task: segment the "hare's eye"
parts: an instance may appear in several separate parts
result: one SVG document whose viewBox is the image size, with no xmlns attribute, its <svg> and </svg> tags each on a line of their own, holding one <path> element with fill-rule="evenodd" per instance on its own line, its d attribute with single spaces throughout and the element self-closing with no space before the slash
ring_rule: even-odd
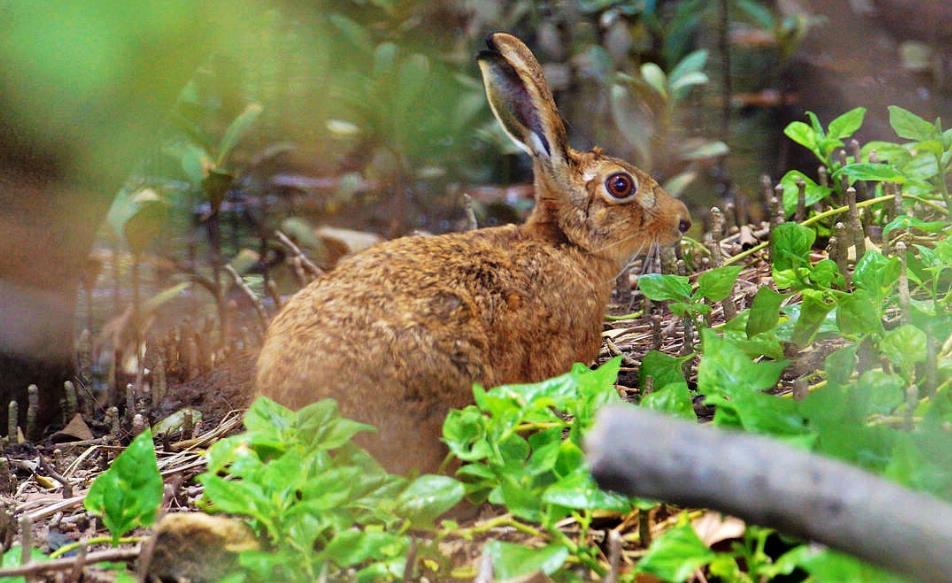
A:
<svg viewBox="0 0 952 583">
<path fill-rule="evenodd" d="M 605 186 L 610 195 L 617 199 L 625 199 L 630 197 L 636 190 L 634 181 L 631 175 L 623 172 L 619 172 L 611 175 L 606 179 Z"/>
</svg>

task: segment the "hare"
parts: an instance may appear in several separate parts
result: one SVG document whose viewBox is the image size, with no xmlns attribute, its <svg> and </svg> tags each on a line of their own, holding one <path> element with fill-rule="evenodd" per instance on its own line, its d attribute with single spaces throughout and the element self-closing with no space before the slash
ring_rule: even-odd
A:
<svg viewBox="0 0 952 583">
<path fill-rule="evenodd" d="M 378 427 L 378 432 L 357 439 L 390 471 L 437 469 L 446 451 L 440 440 L 442 423 L 448 410 L 471 403 L 473 383 L 491 386 L 508 383 L 537 381 L 566 372 L 575 361 L 591 362 L 599 352 L 603 317 L 616 275 L 636 255 L 654 246 L 674 244 L 691 225 L 687 207 L 661 189 L 650 176 L 624 161 L 604 155 L 598 147 L 585 153 L 569 147 L 565 128 L 537 60 L 520 40 L 502 32 L 487 37 L 488 50 L 480 51 L 478 60 L 492 112 L 510 137 L 533 158 L 535 206 L 526 223 L 436 236 L 412 236 L 381 243 L 346 259 L 331 272 L 298 292 L 271 323 L 257 363 L 256 391 L 294 409 L 323 398 L 336 398 L 343 414 Z"/>
</svg>

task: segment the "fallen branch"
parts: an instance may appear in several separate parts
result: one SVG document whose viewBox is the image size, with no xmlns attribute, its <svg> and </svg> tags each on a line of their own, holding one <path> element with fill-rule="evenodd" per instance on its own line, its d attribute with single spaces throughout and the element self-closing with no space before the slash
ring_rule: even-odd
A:
<svg viewBox="0 0 952 583">
<path fill-rule="evenodd" d="M 632 406 L 614 406 L 603 409 L 585 443 L 593 476 L 602 487 L 634 496 L 651 498 L 680 505 L 709 508 L 829 546 L 885 568 L 929 582 L 946 582 L 952 570 L 952 506 L 925 494 L 914 492 L 850 465 L 800 450 L 764 437 L 716 429 L 678 420 Z"/>
<path fill-rule="evenodd" d="M 45 561 L 32 562 L 15 567 L 0 569 L 0 580 L 5 580 L 6 577 L 16 577 L 31 576 L 53 571 L 70 571 L 79 560 L 86 565 L 101 562 L 111 562 L 131 560 L 137 557 L 140 551 L 137 547 L 130 549 L 112 549 L 86 554 L 85 557 L 77 556 Z"/>
</svg>

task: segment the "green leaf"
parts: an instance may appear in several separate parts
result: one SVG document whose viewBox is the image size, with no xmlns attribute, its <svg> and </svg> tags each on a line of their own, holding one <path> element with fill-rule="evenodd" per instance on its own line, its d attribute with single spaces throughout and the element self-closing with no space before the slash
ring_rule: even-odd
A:
<svg viewBox="0 0 952 583">
<path fill-rule="evenodd" d="M 837 324 L 842 334 L 853 336 L 862 336 L 868 334 L 877 334 L 882 332 L 881 315 L 881 306 L 874 296 L 866 290 L 859 289 L 851 294 L 845 294 L 838 299 L 836 314 Z"/>
<path fill-rule="evenodd" d="M 123 189 L 118 193 L 111 206 L 107 215 L 107 223 L 118 236 L 124 238 L 134 253 L 142 253 L 152 241 L 156 239 L 163 230 L 169 214 L 169 202 L 155 190 L 150 187 L 136 190 Z"/>
<path fill-rule="evenodd" d="M 866 111 L 864 107 L 858 107 L 843 114 L 831 121 L 828 127 L 828 133 L 829 137 L 840 139 L 852 136 L 862 125 Z"/>
<path fill-rule="evenodd" d="M 855 558 L 828 550 L 820 550 L 816 551 L 812 550 L 801 560 L 799 566 L 807 572 L 816 583 L 834 583 L 874 581 L 878 583 L 909 583 L 908 581 L 868 565 Z"/>
<path fill-rule="evenodd" d="M 883 163 L 852 163 L 844 166 L 832 174 L 834 178 L 838 177 L 840 173 L 846 174 L 851 183 L 860 180 L 887 182 L 902 184 L 907 181 L 906 175 L 890 165 Z"/>
<path fill-rule="evenodd" d="M 638 285 L 643 294 L 650 299 L 656 301 L 667 301 L 672 300 L 690 303 L 691 295 L 691 286 L 688 277 L 675 275 L 659 274 L 647 274 L 638 278 Z"/>
<path fill-rule="evenodd" d="M 487 436 L 484 417 L 477 407 L 469 406 L 461 410 L 455 409 L 449 412 L 443 426 L 443 440 L 448 446 L 453 455 L 464 461 L 476 461 L 486 458 L 490 452 L 490 447 L 486 439 Z"/>
<path fill-rule="evenodd" d="M 679 197 L 686 189 L 697 177 L 697 172 L 693 171 L 686 171 L 672 177 L 665 181 L 662 186 L 663 190 L 675 197 Z"/>
<path fill-rule="evenodd" d="M 907 110 L 897 106 L 888 106 L 890 124 L 897 135 L 897 136 L 908 139 L 918 141 L 922 141 L 932 139 L 942 139 L 934 125 L 915 114 Z"/>
<path fill-rule="evenodd" d="M 809 279 L 815 287 L 823 289 L 830 289 L 836 286 L 845 287 L 845 280 L 836 263 L 829 259 L 823 259 L 813 265 L 810 271 Z"/>
<path fill-rule="evenodd" d="M 205 472 L 198 478 L 204 487 L 204 495 L 212 503 L 211 510 L 219 512 L 242 515 L 265 521 L 269 519 L 269 501 L 262 487 L 248 480 L 239 480 L 227 481 L 220 477 Z"/>
<path fill-rule="evenodd" d="M 338 566 L 346 567 L 362 563 L 372 558 L 380 559 L 397 554 L 408 544 L 405 537 L 390 533 L 371 530 L 348 529 L 337 533 L 321 553 L 321 557 L 335 562 Z"/>
<path fill-rule="evenodd" d="M 780 438 L 797 447 L 811 447 L 817 436 L 809 432 L 804 419 L 800 413 L 798 404 L 794 401 L 762 393 L 738 391 L 729 398 L 722 395 L 712 395 L 706 399 L 705 403 L 716 407 L 714 422 L 715 426 L 743 428 L 745 431 L 770 435 Z"/>
<path fill-rule="evenodd" d="M 810 122 L 811 127 L 817 137 L 821 139 L 825 139 L 827 137 L 824 131 L 823 126 L 818 118 L 815 113 L 811 111 L 807 111 L 806 114 Z"/>
<path fill-rule="evenodd" d="M 625 497 L 599 489 L 586 468 L 580 465 L 577 469 L 566 477 L 551 485 L 545 491 L 542 498 L 544 503 L 580 510 L 598 510 L 615 511 L 624 513 L 630 510 L 632 503 Z"/>
<path fill-rule="evenodd" d="M 702 335 L 704 354 L 698 368 L 698 388 L 703 394 L 722 393 L 730 395 L 740 391 L 759 391 L 774 387 L 788 361 L 770 362 L 754 362 L 739 348 L 718 336 L 714 330 L 704 328 Z"/>
<path fill-rule="evenodd" d="M 120 537 L 136 527 L 149 525 L 153 522 L 163 494 L 163 483 L 158 467 L 150 430 L 146 430 L 134 439 L 130 445 L 119 455 L 107 471 L 96 478 L 84 501 L 84 506 L 91 514 L 102 517 L 104 523 L 112 535 L 113 543 L 117 544 Z"/>
<path fill-rule="evenodd" d="M 729 153 L 729 148 L 723 141 L 706 141 L 699 143 L 686 143 L 679 153 L 682 160 L 703 160 L 723 156 Z"/>
<path fill-rule="evenodd" d="M 898 281 L 900 270 L 900 261 L 898 257 L 886 257 L 876 250 L 868 250 L 856 265 L 853 275 L 853 281 L 856 286 L 871 293 L 873 297 L 873 301 L 878 303 L 883 298 L 885 293 Z"/>
<path fill-rule="evenodd" d="M 773 329 L 779 321 L 780 308 L 785 296 L 767 287 L 761 287 L 754 296 L 746 326 L 746 333 L 748 338 L 752 338 L 756 335 Z"/>
<path fill-rule="evenodd" d="M 508 580 L 539 572 L 551 574 L 560 569 L 569 555 L 569 550 L 561 544 L 555 543 L 536 549 L 517 544 L 494 540 L 486 544 L 486 551 L 490 557 L 496 579 L 501 580 Z"/>
<path fill-rule="evenodd" d="M 465 492 L 462 484 L 458 481 L 445 476 L 431 475 L 423 475 L 414 480 L 398 497 L 395 513 L 409 520 L 412 525 L 418 527 L 426 527 L 431 525 L 435 519 L 461 501 Z"/>
<path fill-rule="evenodd" d="M 683 524 L 670 529 L 652 543 L 645 554 L 638 563 L 637 567 L 638 571 L 654 575 L 664 580 L 679 583 L 685 581 L 697 571 L 715 559 L 716 554 L 704 544 L 690 524 Z"/>
<path fill-rule="evenodd" d="M 825 293 L 807 289 L 801 292 L 803 297 L 798 318 L 796 320 L 791 341 L 799 346 L 805 346 L 811 342 L 835 304 L 832 300 L 828 301 Z"/>
<path fill-rule="evenodd" d="M 904 383 L 902 378 L 894 374 L 888 374 L 880 370 L 870 370 L 861 375 L 855 386 L 851 388 L 852 403 L 863 416 L 876 413 L 883 414 L 888 414 L 904 402 Z"/>
<path fill-rule="evenodd" d="M 755 0 L 735 0 L 734 5 L 742 12 L 752 19 L 755 24 L 760 28 L 766 31 L 770 31 L 776 28 L 778 24 L 777 19 L 771 9 Z"/>
<path fill-rule="evenodd" d="M 790 269 L 808 264 L 809 255 L 817 234 L 811 229 L 795 223 L 785 223 L 776 227 L 771 234 L 771 246 L 773 267 L 774 271 Z"/>
<path fill-rule="evenodd" d="M 18 544 L 14 544 L 4 553 L 0 562 L 0 568 L 7 569 L 21 566 L 22 552 L 22 547 Z M 49 560 L 48 556 L 44 554 L 36 548 L 30 548 L 30 561 L 44 561 Z M 6 583 L 25 583 L 25 578 L 21 576 L 17 577 L 7 577 L 2 580 Z"/>
<path fill-rule="evenodd" d="M 911 324 L 906 324 L 885 333 L 880 342 L 880 349 L 891 361 L 902 369 L 910 379 L 917 363 L 925 361 L 927 352 L 927 334 Z"/>
<path fill-rule="evenodd" d="M 645 408 L 688 419 L 696 420 L 697 416 L 694 409 L 692 396 L 685 382 L 676 382 L 665 385 L 661 388 L 650 393 L 641 399 L 640 405 Z"/>
<path fill-rule="evenodd" d="M 709 80 L 708 74 L 698 71 L 684 74 L 676 80 L 671 82 L 671 90 L 675 99 L 681 99 L 686 95 L 691 87 L 707 84 Z"/>
<path fill-rule="evenodd" d="M 659 94 L 663 97 L 667 98 L 667 79 L 664 73 L 657 64 L 648 62 L 642 65 L 640 69 L 641 75 L 647 84 Z"/>
<path fill-rule="evenodd" d="M 295 413 L 287 408 L 266 397 L 259 397 L 252 404 L 244 416 L 243 423 L 246 429 L 252 433 L 262 433 L 266 434 L 273 433 L 277 435 L 285 434 L 290 428 L 295 418 Z"/>
<path fill-rule="evenodd" d="M 376 431 L 373 426 L 340 417 L 337 402 L 333 399 L 323 399 L 299 410 L 294 416 L 293 425 L 297 432 L 297 437 L 309 447 L 318 450 L 329 450 L 339 448 L 350 441 L 353 436 L 362 431 Z"/>
<path fill-rule="evenodd" d="M 924 232 L 931 233 L 940 232 L 948 228 L 949 223 L 945 221 L 925 221 L 916 217 L 907 215 L 900 215 L 891 221 L 883 228 L 882 235 L 885 240 L 891 232 L 897 229 L 906 229 L 913 228 Z"/>
<path fill-rule="evenodd" d="M 644 387 L 648 376 L 652 377 L 656 388 L 665 386 L 672 383 L 684 382 L 685 380 L 682 368 L 685 358 L 678 358 L 671 356 L 659 351 L 652 350 L 642 358 L 639 373 L 639 386 Z"/>
<path fill-rule="evenodd" d="M 742 266 L 724 266 L 718 268 L 706 271 L 699 276 L 697 294 L 713 302 L 723 301 L 730 293 L 738 276 L 743 268 Z"/>
<path fill-rule="evenodd" d="M 824 367 L 829 382 L 842 385 L 847 383 L 855 368 L 856 362 L 856 353 L 858 345 L 853 344 L 835 351 L 831 353 L 826 357 Z"/>
<path fill-rule="evenodd" d="M 687 75 L 700 72 L 705 66 L 708 56 L 708 50 L 701 49 L 694 51 L 683 58 L 671 71 L 668 77 L 672 86 L 679 82 L 681 78 Z"/>
<path fill-rule="evenodd" d="M 794 121 L 787 126 L 784 130 L 784 134 L 795 142 L 803 146 L 814 153 L 819 157 L 820 155 L 818 145 L 818 137 L 815 131 L 808 125 L 799 121 Z"/>
<path fill-rule="evenodd" d="M 226 130 L 218 146 L 218 154 L 216 160 L 216 166 L 220 167 L 223 166 L 233 150 L 262 113 L 263 109 L 262 105 L 257 103 L 250 103 L 240 115 L 233 120 Z"/>
</svg>

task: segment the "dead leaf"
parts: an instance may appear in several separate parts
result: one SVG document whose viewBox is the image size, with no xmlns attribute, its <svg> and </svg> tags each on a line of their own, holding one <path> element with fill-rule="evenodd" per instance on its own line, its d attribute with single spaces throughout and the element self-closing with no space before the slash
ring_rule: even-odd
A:
<svg viewBox="0 0 952 583">
<path fill-rule="evenodd" d="M 53 434 L 50 439 L 54 443 L 60 443 L 74 441 L 83 441 L 95 438 L 94 437 L 81 415 L 77 413 L 64 428 Z"/>
<path fill-rule="evenodd" d="M 43 488 L 49 490 L 53 490 L 58 487 L 58 483 L 51 479 L 47 477 L 40 474 L 34 474 L 35 481 Z"/>
<path fill-rule="evenodd" d="M 692 522 L 693 527 L 706 546 L 710 547 L 722 541 L 740 538 L 745 531 L 746 525 L 743 521 L 737 518 L 723 515 L 717 512 L 708 511 L 700 517 Z"/>
</svg>

